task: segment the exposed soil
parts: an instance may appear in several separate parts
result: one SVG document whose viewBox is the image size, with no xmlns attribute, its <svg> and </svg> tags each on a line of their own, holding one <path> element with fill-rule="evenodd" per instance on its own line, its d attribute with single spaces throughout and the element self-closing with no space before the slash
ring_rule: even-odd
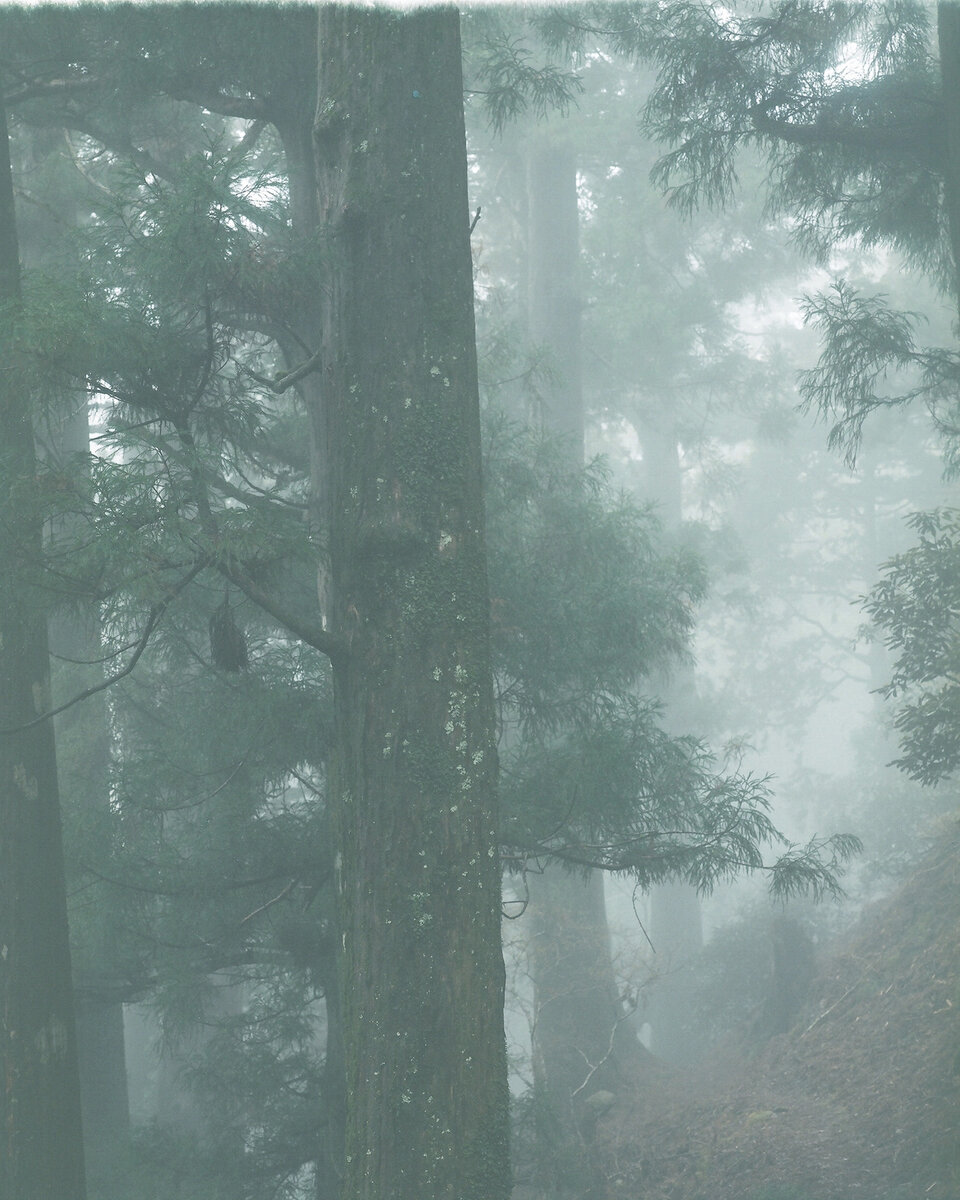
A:
<svg viewBox="0 0 960 1200">
<path fill-rule="evenodd" d="M 636 1200 L 861 1200 L 960 1200 L 960 822 L 953 820 L 913 873 L 893 895 L 869 908 L 855 928 L 822 961 L 809 1005 L 791 1031 L 758 1048 L 731 1045 L 716 1053 L 697 1074 L 650 1067 L 635 1093 L 622 1095 L 598 1125 L 609 1198 Z"/>
</svg>

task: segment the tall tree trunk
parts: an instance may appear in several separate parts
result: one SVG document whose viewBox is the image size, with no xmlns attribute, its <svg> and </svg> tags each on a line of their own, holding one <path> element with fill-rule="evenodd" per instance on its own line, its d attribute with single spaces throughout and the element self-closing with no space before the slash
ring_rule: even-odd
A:
<svg viewBox="0 0 960 1200">
<path fill-rule="evenodd" d="M 597 1092 L 616 1088 L 620 1066 L 637 1067 L 641 1049 L 630 1027 L 623 1022 L 610 946 L 602 874 L 593 871 L 585 877 L 548 864 L 543 875 L 530 877 L 530 966 L 535 992 L 536 1022 L 534 1040 L 535 1077 L 552 1114 L 538 1132 L 540 1157 L 548 1174 L 552 1162 L 555 1190 L 591 1196 L 600 1186 L 592 1154 L 594 1114 L 587 1101 Z M 544 138 L 529 151 L 527 173 L 529 270 L 528 277 L 529 329 L 531 337 L 544 353 L 549 372 L 540 418 L 545 431 L 567 438 L 571 470 L 580 470 L 584 456 L 584 415 L 581 358 L 581 304 L 578 205 L 575 156 L 571 148 Z M 579 1144 L 578 1169 L 571 1170 L 568 1151 Z M 568 1153 L 558 1158 L 559 1141 Z"/>
<path fill-rule="evenodd" d="M 955 274 L 955 299 L 960 305 L 960 4 L 955 0 L 941 0 L 937 7 L 940 68 L 943 99 L 943 125 L 945 145 L 945 156 L 943 165 L 944 185 L 944 202 L 946 206 Z"/>
<path fill-rule="evenodd" d="M 322 227 L 330 262 L 322 283 L 323 411 L 312 414 L 326 432 L 331 574 L 328 621 L 343 649 L 333 656 L 338 747 L 331 783 L 339 821 L 343 1023 L 347 1081 L 345 1200 L 505 1200 L 510 1190 L 494 730 L 480 468 L 480 439 L 458 13 L 452 7 L 398 12 L 330 5 L 321 8 L 316 139 Z"/>
<path fill-rule="evenodd" d="M 633 1069 L 640 1064 L 641 1051 L 620 1003 L 610 947 L 602 873 L 593 871 L 585 878 L 552 866 L 541 876 L 529 876 L 530 903 L 528 908 L 531 963 L 536 1005 L 535 1060 L 539 1076 L 551 1097 L 580 1123 L 589 1109 L 582 1106 L 597 1090 L 616 1090 L 624 1069 Z"/>
<path fill-rule="evenodd" d="M 700 1039 L 695 1004 L 693 964 L 703 945 L 701 904 L 695 887 L 683 882 L 671 882 L 651 888 L 649 934 L 656 956 L 654 967 L 656 977 L 650 988 L 645 1018 L 651 1029 L 650 1045 L 653 1053 L 667 1062 L 677 1065 L 692 1063 L 702 1056 L 705 1047 Z"/>
<path fill-rule="evenodd" d="M 110 1177 L 115 1166 L 117 1143 L 130 1131 L 122 1004 L 116 970 L 118 933 L 110 888 L 79 864 L 70 862 L 70 883 L 78 888 L 86 905 L 82 940 L 73 939 L 73 968 L 85 1154 L 91 1189 Z M 73 811 L 83 808 L 83 817 L 103 832 L 104 843 L 112 836 L 109 781 L 110 735 L 105 694 L 98 694 L 58 716 L 54 725 L 57 744 L 67 747 Z M 53 696 L 56 704 L 103 680 L 103 671 L 98 662 L 103 650 L 96 607 L 56 614 L 49 626 L 50 647 L 64 660 L 54 674 Z M 54 461 L 66 462 L 72 455 L 89 451 L 88 415 L 85 400 L 79 397 L 75 411 L 55 431 Z"/>
<path fill-rule="evenodd" d="M 322 1110 L 315 1171 L 315 1192 L 317 1200 L 339 1200 L 343 1180 L 346 1107 L 346 1080 L 338 963 L 331 957 L 315 963 L 324 998 L 325 1018 L 325 1038 L 321 1085 Z M 277 126 L 284 150 L 293 232 L 302 246 L 314 246 L 321 235 L 320 199 L 314 143 L 315 90 L 311 88 L 307 96 L 314 101 L 308 111 L 302 103 L 304 89 L 300 79 L 291 81 L 290 96 L 278 115 Z M 329 543 L 330 506 L 328 484 L 329 456 L 326 444 L 327 430 L 323 415 L 323 381 L 318 373 L 307 374 L 296 386 L 306 411 L 311 414 L 311 517 L 316 538 L 322 546 Z M 296 331 L 302 346 L 314 347 L 321 332 L 321 301 L 318 295 L 315 304 L 308 304 L 299 312 Z M 322 562 L 318 570 L 318 591 L 325 604 L 329 585 L 329 562 Z M 291 356 L 286 365 L 292 370 L 298 362 Z"/>
<path fill-rule="evenodd" d="M 77 1034 L 86 1164 L 91 1190 L 111 1173 L 117 1159 L 117 1141 L 129 1131 L 129 1119 L 122 1005 L 115 976 L 117 933 L 110 887 L 70 860 L 68 839 L 68 890 L 80 892 L 84 909 L 83 939 L 72 938 Z M 112 818 L 109 791 L 110 738 L 106 696 L 100 693 L 61 714 L 54 722 L 55 741 L 60 750 L 60 774 L 70 781 L 68 825 L 72 817 L 96 823 L 106 843 Z M 85 602 L 54 613 L 48 624 L 48 638 L 56 662 L 52 682 L 54 705 L 103 681 L 102 644 L 98 605 Z M 74 471 L 76 459 L 90 452 L 87 396 L 82 389 L 64 396 L 63 406 L 48 412 L 36 431 L 42 452 L 54 470 Z M 63 223 L 75 224 L 78 207 L 68 199 L 55 209 L 32 205 L 27 219 L 17 226 L 24 264 L 54 277 L 57 271 L 75 267 L 60 251 L 64 243 Z M 64 161 L 61 130 L 32 128 L 26 138 L 24 160 L 35 190 L 69 197 L 80 176 Z M 77 519 L 69 513 L 47 530 L 52 552 L 61 540 L 67 547 L 78 536 Z"/>
<path fill-rule="evenodd" d="M 581 354 L 581 298 L 579 250 L 579 220 L 575 157 L 572 149 L 544 138 L 532 146 L 527 158 L 529 332 L 534 344 L 544 351 L 550 380 L 545 392 L 541 417 L 545 430 L 568 438 L 571 461 L 576 469 L 582 466 L 584 454 L 584 421 Z"/>
<path fill-rule="evenodd" d="M 0 1195 L 16 1200 L 82 1200 L 85 1194 L 80 1107 L 55 744 L 51 721 L 30 724 L 50 705 L 49 666 L 45 612 L 35 585 L 17 567 L 34 568 L 41 551 L 41 525 L 35 492 L 37 464 L 25 376 L 16 369 L 16 348 L 8 342 L 0 375 L 0 663 L 0 797 L 0 1071 Z M 6 119 L 0 101 L 0 303 L 8 333 L 20 298 L 19 258 Z"/>
<path fill-rule="evenodd" d="M 692 1063 L 706 1049 L 699 1038 L 694 1002 L 692 964 L 703 945 L 701 900 L 694 886 L 681 882 L 672 882 L 652 887 L 650 894 L 650 936 L 656 956 L 654 967 L 657 977 L 651 986 L 645 1017 L 651 1028 L 651 1048 L 657 1056 L 672 1064 Z M 682 473 L 673 413 L 661 412 L 655 422 L 645 421 L 639 429 L 643 455 L 640 491 L 644 499 L 658 504 L 658 514 L 666 530 L 675 534 L 682 522 Z M 693 666 L 680 664 L 674 673 L 661 679 L 658 690 L 667 706 L 667 718 L 673 733 L 681 734 L 691 727 L 689 718 L 696 701 L 696 684 Z"/>
</svg>

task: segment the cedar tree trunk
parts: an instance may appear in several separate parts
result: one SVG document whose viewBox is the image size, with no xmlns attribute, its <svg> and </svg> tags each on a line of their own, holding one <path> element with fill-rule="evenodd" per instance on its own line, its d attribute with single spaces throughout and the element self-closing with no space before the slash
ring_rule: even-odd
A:
<svg viewBox="0 0 960 1200">
<path fill-rule="evenodd" d="M 960 4 L 955 0 L 942 0 L 938 5 L 938 38 L 943 99 L 943 127 L 945 150 L 943 167 L 944 189 L 944 201 L 947 211 L 956 280 L 957 295 L 960 300 Z"/>
<path fill-rule="evenodd" d="M 547 1096 L 553 1121 L 542 1121 L 538 1134 L 540 1156 L 559 1193 L 598 1194 L 601 1185 L 593 1147 L 595 1114 L 586 1102 L 597 1092 L 618 1088 L 620 1068 L 637 1069 L 642 1051 L 620 1006 L 610 945 L 602 873 L 574 874 L 548 863 L 542 876 L 529 877 L 530 966 L 535 990 L 536 1018 L 534 1053 L 535 1077 Z M 551 374 L 540 416 L 545 432 L 566 438 L 571 470 L 581 470 L 584 456 L 584 414 L 581 356 L 581 309 L 579 217 L 574 149 L 546 138 L 534 144 L 527 157 L 529 320 L 531 338 L 544 350 Z M 571 1169 L 571 1149 L 580 1145 L 572 1157 L 579 1169 Z"/>
<path fill-rule="evenodd" d="M 656 978 L 650 990 L 646 1018 L 651 1028 L 651 1049 L 655 1055 L 675 1065 L 694 1063 L 705 1051 L 694 1006 L 695 981 L 692 973 L 693 963 L 703 946 L 701 901 L 695 887 L 681 881 L 673 881 L 650 888 L 650 935 L 656 955 Z M 651 420 L 640 422 L 638 427 L 643 453 L 640 492 L 643 500 L 655 502 L 664 529 L 674 536 L 682 524 L 683 477 L 674 414 L 664 409 Z M 670 675 L 661 675 L 656 689 L 666 705 L 670 729 L 679 734 L 692 726 L 697 697 L 695 672 L 691 664 L 679 663 Z"/>
<path fill-rule="evenodd" d="M 35 568 L 41 552 L 41 525 L 35 497 L 36 457 L 24 374 L 17 369 L 16 350 L 8 341 L 0 371 L 0 732 L 0 939 L 0 1196 L 14 1200 L 83 1200 L 85 1187 L 56 757 L 51 721 L 29 724 L 50 707 L 46 617 L 36 591 L 19 567 Z M 19 304 L 19 261 L 6 119 L 0 101 L 0 320 L 8 336 Z"/>
<path fill-rule="evenodd" d="M 452 7 L 400 12 L 331 5 L 321 8 L 316 142 L 322 233 L 330 260 L 322 287 L 322 410 L 315 444 L 326 447 L 330 568 L 327 620 L 342 649 L 333 657 L 339 746 L 331 787 L 339 820 L 343 1022 L 347 1083 L 345 1200 L 505 1200 L 509 1192 L 508 1135 L 494 733 L 480 466 L 480 441 L 458 13 Z"/>
<path fill-rule="evenodd" d="M 569 438 L 571 460 L 576 470 L 582 466 L 584 453 L 584 423 L 581 352 L 581 297 L 579 255 L 579 215 L 574 150 L 545 140 L 536 142 L 527 158 L 528 254 L 528 294 L 530 335 L 535 345 L 544 350 L 551 375 L 541 415 L 545 431 Z"/>
</svg>

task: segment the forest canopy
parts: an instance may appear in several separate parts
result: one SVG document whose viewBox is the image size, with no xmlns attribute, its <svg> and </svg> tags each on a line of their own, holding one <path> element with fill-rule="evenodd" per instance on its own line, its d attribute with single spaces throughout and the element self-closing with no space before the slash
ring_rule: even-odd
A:
<svg viewBox="0 0 960 1200">
<path fill-rule="evenodd" d="M 595 1130 L 624 1079 L 697 1043 L 680 961 L 700 948 L 702 900 L 742 876 L 761 879 L 775 902 L 842 897 L 844 871 L 897 802 L 887 781 L 865 811 L 832 810 L 814 744 L 840 695 L 865 714 L 871 691 L 897 701 L 898 753 L 863 716 L 864 763 L 895 756 L 906 778 L 934 785 L 958 766 L 956 513 L 938 491 L 957 463 L 956 265 L 960 228 L 960 8 L 905 0 L 715 6 L 670 2 L 456 10 L 244 5 L 0 6 L 0 1037 L 7 1086 L 0 1101 L 0 1194 L 28 1200 L 132 1197 L 449 1200 L 606 1194 Z M 616 885 L 626 888 L 663 979 L 640 982 L 615 963 L 607 917 Z M 522 944 L 522 983 L 504 973 L 503 927 Z M 532 1004 L 523 1050 L 507 1059 L 507 1025 Z M 653 1055 L 636 1036 L 648 982 Z M 872 862 L 901 853 L 902 840 L 876 835 Z"/>
</svg>

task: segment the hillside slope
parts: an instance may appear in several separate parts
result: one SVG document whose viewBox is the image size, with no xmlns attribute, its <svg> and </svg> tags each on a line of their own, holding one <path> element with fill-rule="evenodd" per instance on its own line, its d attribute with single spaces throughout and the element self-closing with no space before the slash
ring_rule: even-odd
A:
<svg viewBox="0 0 960 1200">
<path fill-rule="evenodd" d="M 656 1070 L 603 1119 L 600 1130 L 609 1196 L 643 1200 L 926 1200 L 960 1200 L 960 822 L 953 821 L 895 894 L 871 907 L 838 947 L 824 958 L 812 994 L 815 998 L 791 1031 L 770 1041 L 761 1051 L 727 1050 L 694 1074 Z"/>
</svg>

